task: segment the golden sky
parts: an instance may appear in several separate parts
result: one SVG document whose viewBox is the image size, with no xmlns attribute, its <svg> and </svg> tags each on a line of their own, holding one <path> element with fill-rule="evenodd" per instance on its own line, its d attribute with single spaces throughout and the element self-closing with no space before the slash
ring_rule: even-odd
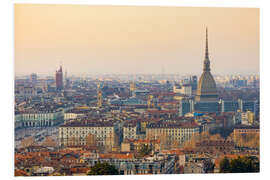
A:
<svg viewBox="0 0 270 180">
<path fill-rule="evenodd" d="M 15 74 L 21 74 L 40 73 L 53 74 L 61 61 L 64 69 L 70 74 L 93 73 L 160 73 L 164 71 L 165 73 L 198 74 L 202 73 L 202 65 L 204 57 L 205 39 L 205 29 L 208 25 L 209 39 L 209 50 L 212 74 L 246 74 L 259 72 L 259 9 L 255 8 L 200 8 L 178 7 L 108 6 L 73 5 L 43 5 L 15 4 Z"/>
</svg>

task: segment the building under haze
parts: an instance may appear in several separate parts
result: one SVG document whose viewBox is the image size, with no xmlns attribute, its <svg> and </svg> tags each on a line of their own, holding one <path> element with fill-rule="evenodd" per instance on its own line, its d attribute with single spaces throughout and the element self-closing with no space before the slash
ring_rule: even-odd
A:
<svg viewBox="0 0 270 180">
<path fill-rule="evenodd" d="M 58 91 L 63 89 L 63 75 L 62 66 L 60 66 L 59 70 L 56 70 L 56 79 L 55 77 L 56 84 L 56 88 Z"/>
<path fill-rule="evenodd" d="M 35 85 L 37 82 L 37 74 L 33 73 L 30 75 L 30 80 L 33 85 Z"/>
<path fill-rule="evenodd" d="M 218 97 L 216 85 L 215 81 L 211 73 L 210 68 L 210 63 L 208 49 L 208 31 L 206 28 L 206 41 L 205 56 L 203 68 L 203 72 L 199 80 L 199 82 L 197 88 L 197 93 L 195 99 L 195 111 L 206 112 L 218 112 L 219 108 Z"/>
</svg>

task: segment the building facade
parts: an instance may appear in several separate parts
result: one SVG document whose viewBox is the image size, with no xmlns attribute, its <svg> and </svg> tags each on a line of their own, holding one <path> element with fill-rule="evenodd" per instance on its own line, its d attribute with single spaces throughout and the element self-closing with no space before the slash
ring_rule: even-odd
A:
<svg viewBox="0 0 270 180">
<path fill-rule="evenodd" d="M 30 112 L 25 112 L 19 113 L 15 115 L 15 128 L 35 127 L 48 127 L 53 126 L 58 124 L 63 123 L 64 119 L 64 111 L 61 109 L 54 111 L 48 111 Z"/>
<path fill-rule="evenodd" d="M 112 123 L 106 122 L 76 122 L 72 123 L 68 123 L 60 126 L 59 129 L 59 145 L 62 146 L 84 145 L 90 145 L 87 143 L 89 143 L 93 146 L 97 146 L 102 147 L 108 146 L 112 148 L 115 144 L 115 137 L 116 139 L 115 131 L 115 127 Z M 91 135 L 95 137 L 93 138 L 95 142 L 90 142 L 89 141 L 88 139 Z"/>
<path fill-rule="evenodd" d="M 221 107 L 221 112 L 235 112 L 239 109 L 239 105 L 237 101 L 229 100 L 231 101 L 227 100 L 222 100 L 220 101 Z"/>
<path fill-rule="evenodd" d="M 60 66 L 60 69 L 56 71 L 55 80 L 56 84 L 56 88 L 59 92 L 59 90 L 63 90 L 64 85 L 63 82 L 63 75 L 62 66 Z"/>
<path fill-rule="evenodd" d="M 163 140 L 161 139 L 165 138 L 164 141 L 169 141 L 177 143 L 180 145 L 181 145 L 186 141 L 190 140 L 192 137 L 192 136 L 196 135 L 200 133 L 200 127 L 198 124 L 194 123 L 181 123 L 183 124 L 175 123 L 150 123 L 147 125 L 146 132 L 146 138 L 149 139 L 153 139 L 157 140 L 158 139 Z"/>
<path fill-rule="evenodd" d="M 123 127 L 123 140 L 128 139 L 137 139 L 137 123 L 135 122 L 131 122 L 133 123 L 125 123 Z"/>
<path fill-rule="evenodd" d="M 147 174 L 171 174 L 175 173 L 175 168 L 177 161 L 176 156 L 174 155 L 166 155 L 160 154 L 153 157 L 150 157 L 142 159 L 136 159 L 129 156 L 131 155 L 119 155 L 117 156 L 113 154 L 111 155 L 104 156 L 104 157 L 100 154 L 98 160 L 97 158 L 91 159 L 93 158 L 87 158 L 85 161 L 89 164 L 87 165 L 94 166 L 98 161 L 101 162 L 106 162 L 112 165 L 114 165 L 119 172 L 120 175 L 126 175 Z"/>
</svg>

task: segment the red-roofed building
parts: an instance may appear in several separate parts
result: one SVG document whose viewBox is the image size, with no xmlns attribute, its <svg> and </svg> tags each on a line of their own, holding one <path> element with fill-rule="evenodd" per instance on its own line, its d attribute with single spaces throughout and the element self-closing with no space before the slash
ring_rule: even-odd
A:
<svg viewBox="0 0 270 180">
<path fill-rule="evenodd" d="M 29 174 L 23 170 L 19 169 L 15 169 L 15 176 L 29 176 Z"/>
</svg>

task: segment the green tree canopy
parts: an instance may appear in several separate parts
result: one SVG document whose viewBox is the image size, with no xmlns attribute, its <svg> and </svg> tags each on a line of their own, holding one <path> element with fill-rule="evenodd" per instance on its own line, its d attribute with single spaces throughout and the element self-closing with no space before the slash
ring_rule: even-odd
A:
<svg viewBox="0 0 270 180">
<path fill-rule="evenodd" d="M 228 158 L 226 156 L 220 163 L 220 173 L 230 173 L 230 162 Z"/>
<path fill-rule="evenodd" d="M 118 175 L 119 173 L 117 169 L 112 165 L 111 165 L 106 162 L 100 163 L 102 162 L 98 162 L 97 164 L 90 168 L 92 169 L 86 174 L 89 175 Z"/>
<path fill-rule="evenodd" d="M 215 165 L 210 159 L 207 159 L 203 161 L 203 168 L 205 173 L 213 173 Z"/>
<path fill-rule="evenodd" d="M 255 172 L 259 172 L 259 160 L 257 157 L 253 156 L 247 156 L 245 157 L 239 157 L 235 159 L 229 160 L 226 157 L 221 161 L 220 166 L 220 172 L 223 173 L 242 173 Z"/>
</svg>

